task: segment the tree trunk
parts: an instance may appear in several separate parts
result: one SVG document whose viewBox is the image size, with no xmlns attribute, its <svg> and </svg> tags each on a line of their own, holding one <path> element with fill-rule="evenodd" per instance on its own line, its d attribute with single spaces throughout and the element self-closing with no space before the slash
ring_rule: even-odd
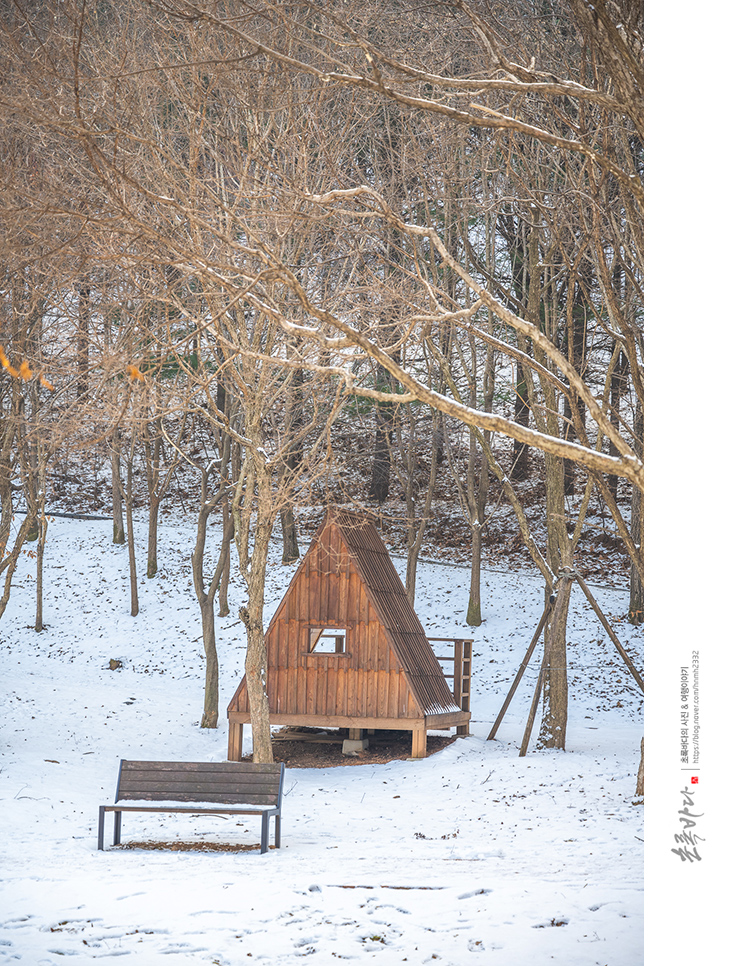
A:
<svg viewBox="0 0 730 966">
<path fill-rule="evenodd" d="M 479 461 L 479 478 L 476 480 L 476 438 L 472 432 L 471 439 L 470 468 L 468 474 L 471 540 L 471 561 L 470 592 L 467 613 L 467 625 L 472 626 L 480 626 L 482 622 L 481 595 L 481 579 L 482 549 L 484 536 L 485 510 L 489 485 L 489 473 L 483 447 Z M 482 445 L 489 445 L 485 439 Z"/>
<path fill-rule="evenodd" d="M 415 597 L 418 561 L 424 538 L 427 522 L 431 514 L 431 506 L 433 490 L 432 483 L 429 487 L 429 491 L 417 525 L 413 524 L 408 527 L 407 538 L 408 543 L 407 552 L 406 585 L 406 592 L 412 605 L 415 601 Z M 432 464 L 432 481 L 435 477 L 436 460 Z"/>
<path fill-rule="evenodd" d="M 515 422 L 525 427 L 529 426 L 529 417 L 530 409 L 528 401 L 527 386 L 521 364 L 517 363 L 516 367 L 517 379 L 515 390 L 514 415 Z M 515 440 L 513 444 L 513 463 L 510 475 L 512 480 L 518 482 L 526 480 L 529 475 L 529 451 L 527 446 Z"/>
<path fill-rule="evenodd" d="M 628 618 L 630 623 L 637 625 L 644 622 L 644 585 L 639 569 L 632 563 L 630 570 L 630 597 Z M 631 522 L 630 527 L 631 536 L 637 548 L 641 548 L 642 558 L 644 550 L 644 493 L 637 487 L 633 485 L 632 490 Z M 643 418 L 640 410 L 636 422 L 636 430 L 638 438 L 643 441 Z M 643 456 L 643 444 L 639 453 Z"/>
<path fill-rule="evenodd" d="M 247 581 L 249 599 L 246 607 L 241 608 L 240 615 L 246 629 L 247 645 L 245 664 L 246 685 L 251 717 L 254 763 L 273 763 L 273 749 L 271 739 L 269 702 L 267 691 L 267 653 L 265 641 L 263 614 L 267 549 L 272 527 L 259 505 L 255 529 L 254 545 Z"/>
<path fill-rule="evenodd" d="M 481 562 L 482 540 L 482 528 L 478 522 L 471 527 L 471 567 L 470 590 L 466 621 L 469 626 L 480 626 L 482 622 L 481 601 Z"/>
<path fill-rule="evenodd" d="M 422 541 L 423 530 L 421 525 L 425 525 L 425 519 L 418 520 L 412 469 L 409 465 L 408 480 L 405 488 L 406 516 L 406 534 L 407 556 L 405 589 L 410 602 L 414 605 L 417 577 L 417 567 Z"/>
<path fill-rule="evenodd" d="M 149 494 L 149 501 L 147 564 L 146 577 L 151 578 L 155 577 L 158 569 L 157 555 L 158 537 L 158 527 L 159 511 L 161 500 L 156 494 Z"/>
<path fill-rule="evenodd" d="M 200 607 L 206 668 L 204 707 L 200 728 L 216 728 L 218 721 L 219 687 L 219 669 L 215 636 L 215 599 L 226 565 L 232 532 L 232 523 L 226 516 L 216 567 L 208 588 L 205 587 L 204 564 L 208 520 L 212 512 L 226 497 L 227 479 L 221 474 L 218 490 L 212 498 L 208 500 L 209 469 L 204 468 L 201 475 L 201 492 L 195 545 L 191 558 L 191 564 L 194 589 Z M 221 447 L 224 453 L 220 468 L 227 463 L 227 436 Z"/>
<path fill-rule="evenodd" d="M 38 543 L 36 561 L 36 611 L 35 624 L 34 628 L 37 633 L 44 629 L 43 620 L 43 568 L 44 554 L 48 523 L 44 513 L 41 518 L 38 537 Z"/>
<path fill-rule="evenodd" d="M 292 499 L 293 495 L 291 484 L 301 466 L 304 456 L 304 447 L 301 433 L 304 422 L 304 370 L 299 366 L 293 372 L 290 386 L 287 397 L 285 452 L 281 474 L 283 484 L 282 491 L 285 501 L 280 513 L 283 543 L 282 550 L 282 563 L 287 564 L 297 560 L 300 555 L 297 536 L 296 519 Z"/>
<path fill-rule="evenodd" d="M 630 623 L 637 625 L 644 623 L 644 586 L 637 568 L 632 564 L 630 570 L 630 597 L 628 617 Z M 632 487 L 632 502 L 631 535 L 637 547 L 643 546 L 643 493 L 636 487 Z"/>
<path fill-rule="evenodd" d="M 580 374 L 584 375 L 587 340 L 588 307 L 584 293 L 579 287 L 574 299 L 569 303 L 567 316 L 567 352 L 568 360 Z M 569 441 L 576 441 L 575 419 L 579 421 L 581 425 L 585 425 L 585 402 L 579 398 L 575 402 L 578 411 L 574 412 L 567 394 L 563 398 L 563 411 L 565 423 L 565 438 Z M 564 463 L 565 495 L 573 495 L 575 491 L 575 464 L 567 459 Z"/>
<path fill-rule="evenodd" d="M 393 432 L 394 414 L 392 405 L 388 403 L 380 403 L 376 402 L 374 408 L 376 427 L 373 454 L 373 460 L 369 494 L 370 498 L 379 503 L 383 503 L 388 499 L 390 482 L 391 466 L 391 447 Z M 378 364 L 376 378 L 376 388 L 385 391 L 392 391 L 392 381 L 389 374 L 382 364 Z"/>
<path fill-rule="evenodd" d="M 219 668 L 215 636 L 214 594 L 209 594 L 200 604 L 206 669 L 203 713 L 200 724 L 200 728 L 217 728 L 219 709 Z"/>
<path fill-rule="evenodd" d="M 38 531 L 38 541 L 36 553 L 36 605 L 35 632 L 43 631 L 43 569 L 44 555 L 48 525 L 45 509 L 46 466 L 45 462 L 40 462 L 38 469 L 38 505 L 37 509 Z"/>
<path fill-rule="evenodd" d="M 136 564 L 132 511 L 133 493 L 132 495 L 134 438 L 133 434 L 130 446 L 127 470 L 127 482 L 123 492 L 126 514 L 127 536 L 129 563 L 130 587 L 131 606 L 130 610 L 131 616 L 136 617 L 139 612 L 138 590 Z"/>
<path fill-rule="evenodd" d="M 389 493 L 391 464 L 390 449 L 391 421 L 389 415 L 383 415 L 380 405 L 376 405 L 376 428 L 371 479 L 369 490 L 369 496 L 377 502 L 382 503 L 387 500 Z"/>
<path fill-rule="evenodd" d="M 620 424 L 619 419 L 621 398 L 626 380 L 627 360 L 622 350 L 618 354 L 618 358 L 610 377 L 610 422 L 618 429 Z M 618 495 L 618 476 L 609 473 L 606 478 L 608 486 L 615 500 Z M 609 455 L 618 456 L 618 450 L 613 442 L 609 442 Z"/>
<path fill-rule="evenodd" d="M 441 466 L 446 458 L 446 436 L 445 417 L 440 413 L 434 410 L 433 421 L 433 443 L 435 447 L 435 457 L 437 466 Z"/>
<path fill-rule="evenodd" d="M 263 622 L 248 609 L 241 608 L 240 615 L 247 632 L 247 648 L 245 666 L 247 692 L 251 714 L 253 749 L 253 761 L 263 763 L 273 762 L 273 748 L 271 742 L 269 708 L 266 686 L 266 672 L 260 669 L 266 668 L 267 654 L 264 639 Z"/>
<path fill-rule="evenodd" d="M 543 693 L 543 717 L 538 742 L 538 748 L 557 748 L 565 751 L 568 715 L 568 688 L 567 665 L 566 630 L 572 582 L 568 577 L 560 580 L 547 636 L 545 651 Z"/>
<path fill-rule="evenodd" d="M 644 797 L 644 739 L 642 736 L 641 743 L 641 754 L 639 767 L 637 776 L 636 795 L 638 797 Z"/>
<path fill-rule="evenodd" d="M 572 582 L 570 578 L 565 577 L 558 582 L 557 595 L 546 637 L 545 652 L 545 671 L 543 693 L 543 717 L 538 743 L 539 747 L 565 749 L 568 713 L 568 691 L 566 631 Z M 572 568 L 572 556 L 564 512 L 564 491 L 563 460 L 554 456 L 546 454 L 546 505 L 548 540 L 548 561 L 553 573 L 558 573 L 561 567 Z"/>
<path fill-rule="evenodd" d="M 78 373 L 77 394 L 80 399 L 88 396 L 89 386 L 89 357 L 90 335 L 90 298 L 91 292 L 89 283 L 85 280 L 79 287 L 78 293 L 79 297 L 79 323 L 77 347 Z"/>
<path fill-rule="evenodd" d="M 476 466 L 477 461 L 475 436 L 472 432 L 470 436 L 470 454 L 467 472 L 467 486 L 466 501 L 468 505 L 471 543 L 471 557 L 470 590 L 466 621 L 469 626 L 480 626 L 482 622 L 481 599 L 481 557 L 482 553 L 484 514 L 486 500 L 488 476 L 484 458 L 480 459 L 480 473 L 477 481 Z"/>
<path fill-rule="evenodd" d="M 222 508 L 223 540 L 221 551 L 223 563 L 218 594 L 219 604 L 218 617 L 227 617 L 230 613 L 228 597 L 228 590 L 230 578 L 230 547 L 233 534 L 231 517 L 227 497 L 224 497 Z"/>
<path fill-rule="evenodd" d="M 18 560 L 23 548 L 32 519 L 27 513 L 17 532 L 16 538 L 12 550 L 7 555 L 3 557 L 0 569 L 0 574 L 4 569 L 6 573 L 2 597 L 0 597 L 0 619 L 2 616 L 7 606 L 11 591 L 12 579 L 16 569 Z"/>
<path fill-rule="evenodd" d="M 298 543 L 295 517 L 292 506 L 288 504 L 282 510 L 280 514 L 283 541 L 282 556 L 282 564 L 288 564 L 298 559 L 300 555 Z"/>
<path fill-rule="evenodd" d="M 121 477 L 121 449 L 119 428 L 112 432 L 110 444 L 112 491 L 113 544 L 124 544 L 125 540 L 124 521 L 124 506 L 123 489 Z"/>
<path fill-rule="evenodd" d="M 438 465 L 438 439 L 433 422 L 431 436 L 429 477 L 422 505 L 419 511 L 418 502 L 420 495 L 417 483 L 418 453 L 417 447 L 416 420 L 412 411 L 408 409 L 407 418 L 409 426 L 408 440 L 404 440 L 400 431 L 397 434 L 403 472 L 397 470 L 405 498 L 407 559 L 405 589 L 411 604 L 415 601 L 417 567 L 426 527 L 431 515 L 431 509 L 436 482 Z"/>
<path fill-rule="evenodd" d="M 407 537 L 408 544 L 407 551 L 406 578 L 405 586 L 407 595 L 412 605 L 414 604 L 417 578 L 417 566 L 420 547 L 416 545 L 415 537 L 416 533 L 416 528 L 412 527 L 413 539 L 409 540 L 408 533 Z"/>
<path fill-rule="evenodd" d="M 273 749 L 271 739 L 269 706 L 266 685 L 268 663 L 264 634 L 263 611 L 268 550 L 275 517 L 273 502 L 271 470 L 262 456 L 260 415 L 249 408 L 247 412 L 246 435 L 250 442 L 238 480 L 232 508 L 239 563 L 248 592 L 248 604 L 240 609 L 239 614 L 246 631 L 247 645 L 245 664 L 245 678 L 251 718 L 254 762 L 273 763 Z M 248 543 L 253 527 L 253 549 Z"/>
<path fill-rule="evenodd" d="M 40 526 L 38 518 L 35 513 L 31 513 L 31 521 L 26 538 L 26 543 L 31 543 L 36 542 L 39 538 Z"/>
<path fill-rule="evenodd" d="M 10 594 L 13 575 L 31 522 L 27 513 L 17 532 L 13 549 L 7 554 L 8 544 L 11 536 L 14 517 L 13 494 L 13 482 L 14 468 L 13 455 L 18 423 L 19 394 L 15 392 L 11 401 L 11 412 L 0 420 L 0 438 L 2 442 L 0 449 L 0 574 L 7 569 L 2 597 L 0 599 L 0 619 L 6 608 Z"/>
<path fill-rule="evenodd" d="M 563 403 L 563 408 L 566 428 L 565 435 L 566 440 L 572 442 L 576 442 L 576 432 L 573 420 L 573 412 L 570 401 L 565 395 Z M 570 460 L 564 460 L 565 494 L 571 496 L 575 494 L 576 488 L 576 464 Z M 577 417 L 583 424 L 585 421 L 585 405 L 581 400 L 577 400 Z"/>
<path fill-rule="evenodd" d="M 126 502 L 127 535 L 129 562 L 130 586 L 130 614 L 134 617 L 138 616 L 139 610 L 138 588 L 132 516 L 131 497 Z"/>
</svg>

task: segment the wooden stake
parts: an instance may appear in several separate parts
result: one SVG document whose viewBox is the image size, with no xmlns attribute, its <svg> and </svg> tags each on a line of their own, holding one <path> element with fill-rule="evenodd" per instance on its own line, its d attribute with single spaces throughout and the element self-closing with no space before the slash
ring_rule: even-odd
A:
<svg viewBox="0 0 730 966">
<path fill-rule="evenodd" d="M 519 757 L 523 757 L 526 755 L 533 727 L 539 700 L 543 688 L 546 672 L 549 666 L 548 658 L 551 651 L 551 639 L 556 627 L 552 625 L 545 645 L 542 664 L 540 670 L 520 750 Z M 568 593 L 572 574 L 564 571 L 559 574 L 556 586 L 556 599 L 559 591 L 557 589 L 561 580 L 568 579 Z M 555 601 L 551 597 L 550 606 L 551 610 Z M 560 585 L 560 593 L 564 587 Z"/>
<path fill-rule="evenodd" d="M 504 716 L 530 660 L 542 632 L 552 610 L 555 598 L 554 593 L 550 598 L 546 606 L 535 633 L 517 673 L 503 705 L 486 740 L 494 739 Z"/>
<path fill-rule="evenodd" d="M 574 573 L 573 575 L 581 587 L 588 600 L 628 668 L 643 693 L 644 689 L 643 679 L 635 667 L 628 654 L 619 641 L 597 603 L 582 577 L 578 573 Z"/>
<path fill-rule="evenodd" d="M 538 677 L 522 742 L 519 753 L 519 757 L 524 757 L 526 754 L 536 714 L 539 698 L 542 691 L 547 655 L 547 649 L 538 676 Z"/>
</svg>

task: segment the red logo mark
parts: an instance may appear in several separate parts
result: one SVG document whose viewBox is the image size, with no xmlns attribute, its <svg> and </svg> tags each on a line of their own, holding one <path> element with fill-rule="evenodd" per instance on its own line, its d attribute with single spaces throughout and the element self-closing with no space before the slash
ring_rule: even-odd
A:
<svg viewBox="0 0 730 966">
<path fill-rule="evenodd" d="M 691 779 L 691 783 L 694 784 L 698 784 L 699 780 L 698 776 L 692 776 Z"/>
</svg>

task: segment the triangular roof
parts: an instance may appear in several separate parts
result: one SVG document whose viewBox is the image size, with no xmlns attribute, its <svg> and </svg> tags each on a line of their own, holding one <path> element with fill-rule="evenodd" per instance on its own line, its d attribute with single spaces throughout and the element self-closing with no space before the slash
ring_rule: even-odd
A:
<svg viewBox="0 0 730 966">
<path fill-rule="evenodd" d="M 332 525 L 336 527 L 382 626 L 392 649 L 402 666 L 413 696 L 424 714 L 443 714 L 460 710 L 447 683 L 446 679 L 384 544 L 370 517 L 337 508 L 329 509 L 296 573 L 269 626 L 274 624 L 308 557 L 316 551 L 326 526 Z"/>
</svg>

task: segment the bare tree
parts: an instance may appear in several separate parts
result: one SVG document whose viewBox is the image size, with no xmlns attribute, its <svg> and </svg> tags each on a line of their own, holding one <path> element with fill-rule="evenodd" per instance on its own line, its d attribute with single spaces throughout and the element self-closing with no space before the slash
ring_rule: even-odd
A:
<svg viewBox="0 0 730 966">
<path fill-rule="evenodd" d="M 547 644 L 545 742 L 565 746 L 565 719 L 561 670 L 574 549 L 565 518 L 565 460 L 577 465 L 608 507 L 639 578 L 643 570 L 643 543 L 635 540 L 607 481 L 614 476 L 644 490 L 640 442 L 626 414 L 643 406 L 641 77 L 643 15 L 629 2 L 592 4 L 556 0 L 537 16 L 532 3 L 434 3 L 414 18 L 405 2 L 392 0 L 387 21 L 377 5 L 253 2 L 241 18 L 228 3 L 157 0 L 125 20 L 113 9 L 102 18 L 70 0 L 65 10 L 69 30 L 52 41 L 54 58 L 37 56 L 6 32 L 17 75 L 25 77 L 19 95 L 4 87 L 3 102 L 82 159 L 62 217 L 79 226 L 80 211 L 93 211 L 93 251 L 123 267 L 153 266 L 173 281 L 164 296 L 194 333 L 198 358 L 209 336 L 217 347 L 212 367 L 225 370 L 242 402 L 235 437 L 244 449 L 233 505 L 239 552 L 249 593 L 247 677 L 258 722 L 255 748 L 267 742 L 262 612 L 266 552 L 282 488 L 282 446 L 272 444 L 267 421 L 297 369 L 305 368 L 385 410 L 418 402 L 469 427 L 506 492 L 516 494 L 500 466 L 491 464 L 489 433 L 545 454 L 547 547 L 532 547 L 550 594 L 561 579 Z M 413 361 L 434 331 L 454 330 L 519 365 L 518 391 L 529 404 L 529 424 L 503 406 L 473 405 L 473 397 L 433 383 Z M 493 182 L 458 214 L 461 242 L 433 186 L 448 170 L 432 161 L 431 188 L 410 177 L 410 160 L 438 154 L 439 139 L 455 129 L 483 140 L 469 175 L 484 184 L 485 156 Z M 350 151 L 383 103 L 397 133 L 379 168 L 374 153 Z M 481 268 L 468 247 L 509 212 L 519 245 L 510 251 L 506 232 L 496 243 L 496 261 Z M 570 335 L 577 290 L 585 306 L 593 345 L 590 366 Z M 627 359 L 625 392 L 611 409 L 608 344 L 616 345 Z M 36 96 L 61 61 L 69 68 L 54 83 L 54 99 Z M 361 362 L 363 356 L 386 377 L 373 384 Z M 171 323 L 163 341 L 182 353 Z M 199 385 L 210 394 L 211 372 L 200 370 Z M 206 418 L 221 419 L 209 404 Z"/>
<path fill-rule="evenodd" d="M 216 728 L 218 721 L 218 676 L 219 668 L 215 637 L 215 620 L 214 605 L 226 562 L 226 550 L 229 545 L 233 528 L 232 521 L 227 521 L 222 533 L 221 544 L 213 574 L 207 586 L 204 575 L 204 559 L 208 520 L 214 509 L 220 505 L 231 483 L 220 472 L 218 488 L 213 494 L 209 495 L 209 478 L 216 466 L 220 471 L 227 461 L 223 454 L 219 459 L 201 468 L 201 492 L 195 548 L 191 557 L 194 587 L 201 613 L 206 669 L 204 705 L 201 727 Z M 224 437 L 223 448 L 227 450 L 230 446 L 229 439 Z"/>
</svg>

